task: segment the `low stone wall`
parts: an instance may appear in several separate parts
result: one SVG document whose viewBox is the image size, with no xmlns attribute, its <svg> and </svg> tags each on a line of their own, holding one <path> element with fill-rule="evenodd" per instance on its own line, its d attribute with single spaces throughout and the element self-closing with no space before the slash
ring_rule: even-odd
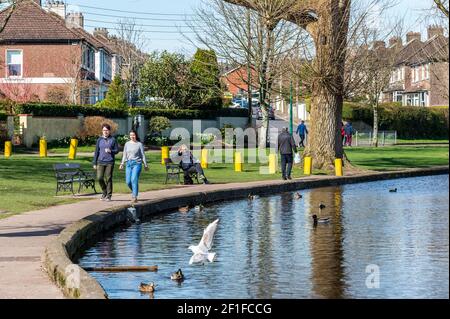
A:
<svg viewBox="0 0 450 319">
<path fill-rule="evenodd" d="M 44 267 L 50 277 L 63 291 L 68 298 L 94 299 L 102 299 L 107 298 L 107 294 L 98 282 L 80 267 L 71 261 L 86 247 L 98 236 L 127 222 L 129 214 L 128 210 L 129 206 L 122 206 L 109 210 L 102 211 L 78 221 L 62 231 L 60 235 L 47 246 L 43 258 Z M 182 206 L 210 203 L 225 200 L 232 200 L 246 198 L 249 194 L 266 195 L 295 190 L 383 180 L 401 178 L 434 175 L 449 174 L 449 166 L 424 169 L 413 169 L 402 171 L 361 174 L 357 176 L 334 177 L 318 180 L 295 180 L 284 183 L 273 183 L 269 181 L 264 184 L 255 187 L 244 183 L 240 187 L 230 190 L 215 190 L 207 192 L 193 192 L 189 195 L 168 197 L 163 199 L 150 200 L 135 206 L 137 218 L 143 219 L 149 216 L 178 208 Z M 80 278 L 80 282 L 75 285 L 72 278 Z M 72 275 L 78 273 L 77 277 Z"/>
</svg>

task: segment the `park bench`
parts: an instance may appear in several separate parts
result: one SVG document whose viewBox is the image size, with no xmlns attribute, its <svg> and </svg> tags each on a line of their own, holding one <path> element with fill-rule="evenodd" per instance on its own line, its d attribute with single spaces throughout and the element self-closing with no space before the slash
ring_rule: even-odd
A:
<svg viewBox="0 0 450 319">
<path fill-rule="evenodd" d="M 171 158 L 166 158 L 164 159 L 166 170 L 166 179 L 165 184 L 167 184 L 170 179 L 178 180 L 177 181 L 179 185 L 180 183 L 180 174 L 184 174 L 183 170 L 180 165 L 173 162 Z M 199 183 L 197 171 L 190 174 L 191 178 Z"/>
<path fill-rule="evenodd" d="M 80 164 L 70 163 L 63 163 L 59 164 L 54 164 L 53 166 L 57 183 L 56 190 L 56 196 L 59 191 L 70 191 L 74 194 L 73 186 L 75 182 L 78 182 L 78 195 L 83 188 L 87 188 L 92 187 L 96 194 L 97 194 L 95 187 L 96 176 L 94 172 L 86 172 L 81 169 Z"/>
</svg>

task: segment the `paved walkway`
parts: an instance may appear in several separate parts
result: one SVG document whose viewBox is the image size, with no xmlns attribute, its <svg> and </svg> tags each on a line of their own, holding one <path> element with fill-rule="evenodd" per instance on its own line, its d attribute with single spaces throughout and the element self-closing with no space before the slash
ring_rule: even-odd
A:
<svg viewBox="0 0 450 319">
<path fill-rule="evenodd" d="M 41 257 L 47 244 L 65 228 L 76 221 L 103 209 L 123 205 L 130 201 L 130 195 L 121 195 L 113 196 L 113 201 L 107 203 L 99 200 L 99 194 L 94 199 L 66 205 L 51 207 L 46 209 L 24 213 L 0 220 L 0 298 L 51 299 L 57 299 L 64 298 L 61 292 L 50 280 L 41 267 Z M 140 200 L 144 201 L 150 199 L 164 198 L 196 192 L 230 189 L 237 189 L 244 187 L 283 183 L 287 183 L 279 179 L 279 181 L 268 181 L 244 183 L 220 184 L 187 186 L 170 189 L 140 193 Z M 314 180 L 330 178 L 329 176 L 306 177 L 302 180 Z"/>
</svg>

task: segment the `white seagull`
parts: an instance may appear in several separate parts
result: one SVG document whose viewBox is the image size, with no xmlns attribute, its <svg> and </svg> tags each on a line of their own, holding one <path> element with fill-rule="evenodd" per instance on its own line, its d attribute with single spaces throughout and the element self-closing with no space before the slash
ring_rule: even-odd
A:
<svg viewBox="0 0 450 319">
<path fill-rule="evenodd" d="M 211 250 L 214 235 L 218 225 L 219 219 L 218 219 L 211 223 L 210 223 L 204 231 L 202 238 L 197 246 L 192 245 L 188 247 L 193 253 L 193 255 L 190 260 L 189 264 L 204 262 L 206 260 L 213 262 L 217 253 L 209 253 L 210 248 Z"/>
</svg>

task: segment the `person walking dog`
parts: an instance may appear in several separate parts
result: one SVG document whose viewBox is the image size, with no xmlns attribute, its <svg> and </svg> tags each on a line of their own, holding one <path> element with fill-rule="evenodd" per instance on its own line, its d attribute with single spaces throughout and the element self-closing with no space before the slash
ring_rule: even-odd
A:
<svg viewBox="0 0 450 319">
<path fill-rule="evenodd" d="M 142 170 L 143 165 L 147 172 L 148 168 L 143 144 L 140 141 L 137 133 L 133 129 L 129 133 L 130 141 L 127 142 L 124 147 L 122 159 L 119 169 L 122 171 L 126 162 L 126 183 L 132 192 L 132 202 L 134 203 L 138 202 L 139 180 L 140 175 Z"/>
<path fill-rule="evenodd" d="M 109 124 L 102 124 L 102 135 L 97 141 L 94 156 L 93 163 L 93 167 L 97 172 L 97 178 L 102 189 L 102 195 L 101 200 L 111 201 L 112 194 L 113 188 L 113 173 L 115 160 L 115 156 L 118 152 L 118 145 L 115 138 L 111 136 L 111 128 Z"/>
<path fill-rule="evenodd" d="M 294 154 L 298 151 L 293 136 L 289 132 L 289 128 L 283 128 L 282 133 L 278 137 L 278 149 L 280 153 L 281 157 L 282 175 L 283 180 L 292 179 L 291 174 L 293 163 L 294 158 Z"/>
</svg>

